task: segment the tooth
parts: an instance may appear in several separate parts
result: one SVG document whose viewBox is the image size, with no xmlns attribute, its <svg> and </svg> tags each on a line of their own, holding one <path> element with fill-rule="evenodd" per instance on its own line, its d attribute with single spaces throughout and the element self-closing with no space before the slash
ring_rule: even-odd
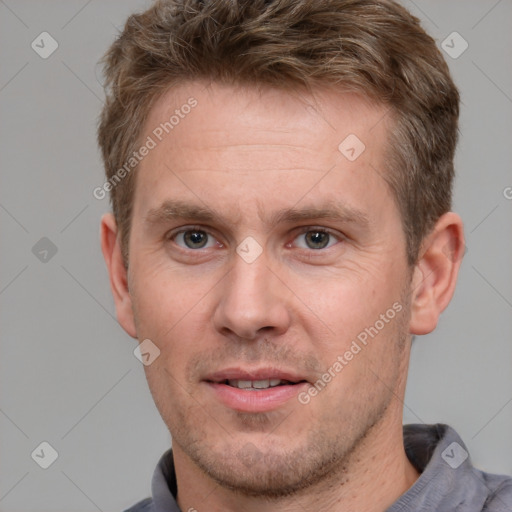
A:
<svg viewBox="0 0 512 512">
<path fill-rule="evenodd" d="M 252 387 L 258 389 L 264 389 L 269 387 L 269 379 L 264 379 L 266 380 L 261 380 L 253 381 L 252 383 Z"/>
<path fill-rule="evenodd" d="M 289 381 L 284 381 L 280 379 L 267 379 L 250 381 L 246 380 L 230 379 L 226 381 L 230 386 L 241 389 L 266 389 L 270 387 L 275 387 Z"/>
</svg>

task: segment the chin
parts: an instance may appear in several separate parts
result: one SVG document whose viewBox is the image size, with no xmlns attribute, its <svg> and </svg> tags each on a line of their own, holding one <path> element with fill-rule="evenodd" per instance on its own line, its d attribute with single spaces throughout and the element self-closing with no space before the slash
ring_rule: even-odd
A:
<svg viewBox="0 0 512 512">
<path fill-rule="evenodd" d="M 296 448 L 285 449 L 281 446 L 259 446 L 249 441 L 239 447 L 225 446 L 218 452 L 209 450 L 208 456 L 204 456 L 205 452 L 201 450 L 202 454 L 197 451 L 189 454 L 198 467 L 220 486 L 237 494 L 249 497 L 258 497 L 270 499 L 277 499 L 297 494 L 321 482 L 325 483 L 327 479 L 335 474 L 339 475 L 339 470 L 344 457 L 339 458 L 339 447 L 328 446 L 326 442 L 316 443 L 313 439 L 309 439 Z"/>
</svg>

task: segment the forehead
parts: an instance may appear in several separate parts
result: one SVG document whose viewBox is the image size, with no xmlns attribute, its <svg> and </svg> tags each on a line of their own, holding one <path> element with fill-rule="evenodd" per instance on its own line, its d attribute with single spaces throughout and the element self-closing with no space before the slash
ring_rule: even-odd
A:
<svg viewBox="0 0 512 512">
<path fill-rule="evenodd" d="M 233 198 L 256 204 L 258 213 L 274 204 L 282 208 L 307 197 L 312 205 L 323 194 L 325 201 L 333 201 L 345 191 L 348 195 L 363 196 L 373 184 L 382 189 L 386 184 L 382 177 L 388 126 L 388 108 L 373 103 L 354 93 L 343 93 L 327 88 L 310 93 L 193 82 L 181 85 L 168 91 L 153 105 L 144 128 L 142 140 L 152 139 L 154 147 L 139 164 L 134 211 L 146 214 L 169 199 L 169 195 L 179 198 L 186 196 L 204 204 L 224 202 L 223 207 L 234 210 Z M 237 208 L 238 216 L 243 216 L 243 208 Z M 212 193 L 221 190 L 222 196 Z"/>
<path fill-rule="evenodd" d="M 369 139 L 370 132 L 374 138 L 384 134 L 385 130 L 375 128 L 388 122 L 389 108 L 353 92 L 344 92 L 331 86 L 307 91 L 303 89 L 283 90 L 261 86 L 225 85 L 217 83 L 196 81 L 185 83 L 171 88 L 154 103 L 150 111 L 143 133 L 148 134 L 157 132 L 155 136 L 174 140 L 177 149 L 181 145 L 198 147 L 202 145 L 204 133 L 209 132 L 211 138 L 215 133 L 226 144 L 249 143 L 256 146 L 260 140 L 267 145 L 273 138 L 282 143 L 288 140 L 293 144 L 316 150 L 322 140 L 332 150 L 332 145 L 350 129 L 362 139 Z M 186 139 L 180 136 L 186 130 Z M 183 124 L 192 129 L 184 129 Z"/>
</svg>

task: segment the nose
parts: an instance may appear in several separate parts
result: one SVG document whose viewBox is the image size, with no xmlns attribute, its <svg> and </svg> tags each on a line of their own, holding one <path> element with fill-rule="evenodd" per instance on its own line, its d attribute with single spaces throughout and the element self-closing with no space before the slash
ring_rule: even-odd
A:
<svg viewBox="0 0 512 512">
<path fill-rule="evenodd" d="M 256 260 L 249 263 L 237 254 L 233 255 L 233 262 L 230 272 L 225 276 L 219 289 L 219 301 L 215 310 L 213 319 L 215 327 L 221 334 L 235 339 L 254 340 L 264 335 L 272 334 L 277 336 L 283 334 L 290 327 L 290 311 L 286 302 L 290 297 L 290 291 L 283 282 L 269 266 L 268 259 L 264 251 Z"/>
</svg>

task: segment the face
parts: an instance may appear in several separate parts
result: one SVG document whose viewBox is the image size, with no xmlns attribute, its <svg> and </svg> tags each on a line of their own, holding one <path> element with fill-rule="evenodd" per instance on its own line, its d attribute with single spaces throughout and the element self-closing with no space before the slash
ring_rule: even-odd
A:
<svg viewBox="0 0 512 512">
<path fill-rule="evenodd" d="M 343 464 L 376 428 L 393 418 L 401 424 L 401 410 L 393 396 L 402 392 L 407 359 L 409 306 L 406 292 L 410 278 L 399 211 L 383 177 L 387 126 L 384 108 L 368 104 L 356 95 L 317 90 L 315 95 L 192 83 L 176 88 L 159 99 L 151 111 L 142 141 L 150 136 L 156 144 L 139 164 L 129 247 L 128 283 L 138 339 L 150 339 L 161 353 L 145 370 L 154 400 L 171 433 L 175 456 L 194 464 L 220 484 L 248 495 L 278 496 L 312 485 Z M 167 134 L 160 126 L 178 110 L 179 114 Z"/>
</svg>

